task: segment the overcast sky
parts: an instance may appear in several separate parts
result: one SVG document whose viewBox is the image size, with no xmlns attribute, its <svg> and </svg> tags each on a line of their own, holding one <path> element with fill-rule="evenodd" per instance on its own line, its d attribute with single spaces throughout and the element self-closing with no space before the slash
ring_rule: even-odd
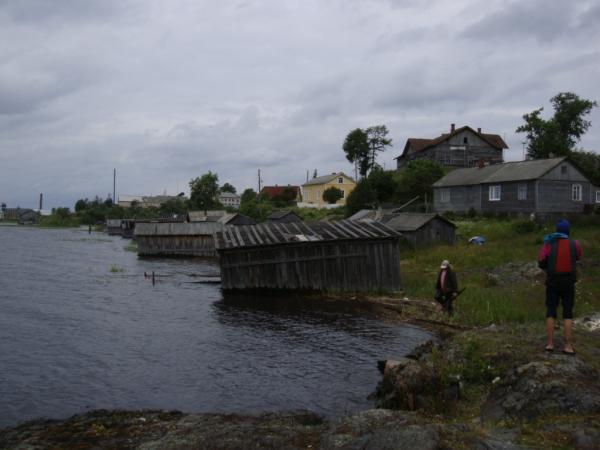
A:
<svg viewBox="0 0 600 450">
<path fill-rule="evenodd" d="M 210 170 L 241 190 L 257 185 L 257 168 L 262 170 L 264 184 L 301 184 L 316 167 L 320 175 L 342 170 L 353 173 L 340 148 L 347 133 L 354 128 L 386 124 L 394 144 L 379 160 L 390 169 L 409 137 L 436 137 L 455 123 L 502 135 L 511 149 L 505 152 L 505 160 L 522 159 L 522 135 L 515 134 L 524 113 L 543 106 L 547 118 L 551 113 L 549 99 L 560 91 L 572 91 L 587 99 L 600 100 L 600 2 L 590 0 L 550 1 L 545 0 L 487 1 L 348 0 L 162 1 L 142 0 L 0 0 L 0 201 L 12 206 L 37 207 L 39 193 L 44 192 L 45 207 L 72 206 L 77 199 L 112 194 L 113 168 L 117 169 L 117 196 L 189 192 L 188 181 Z M 588 116 L 593 125 L 579 145 L 600 152 L 600 108 Z"/>
</svg>

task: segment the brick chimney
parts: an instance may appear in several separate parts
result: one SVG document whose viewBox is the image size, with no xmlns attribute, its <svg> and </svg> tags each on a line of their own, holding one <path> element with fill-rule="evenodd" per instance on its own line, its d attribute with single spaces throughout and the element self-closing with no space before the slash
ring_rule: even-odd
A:
<svg viewBox="0 0 600 450">
<path fill-rule="evenodd" d="M 455 130 L 455 125 L 456 124 L 452 123 L 451 124 L 450 132 L 453 133 Z"/>
<path fill-rule="evenodd" d="M 479 128 L 481 127 L 477 128 L 477 133 L 480 134 L 481 134 L 481 128 Z"/>
</svg>

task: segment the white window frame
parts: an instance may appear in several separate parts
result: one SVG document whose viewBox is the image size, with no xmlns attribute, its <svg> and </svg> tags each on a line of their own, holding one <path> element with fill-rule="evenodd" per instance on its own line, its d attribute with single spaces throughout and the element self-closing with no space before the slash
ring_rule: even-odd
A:
<svg viewBox="0 0 600 450">
<path fill-rule="evenodd" d="M 572 200 L 575 201 L 582 201 L 582 185 L 580 184 L 573 184 L 572 187 Z"/>
<path fill-rule="evenodd" d="M 500 201 L 501 199 L 501 185 L 490 185 L 489 188 L 489 201 Z"/>
<path fill-rule="evenodd" d="M 442 188 L 440 191 L 440 202 L 445 203 L 446 203 L 450 202 L 451 198 L 451 192 L 450 188 Z"/>
<path fill-rule="evenodd" d="M 527 200 L 528 188 L 527 183 L 519 183 L 518 186 L 518 200 Z"/>
<path fill-rule="evenodd" d="M 343 184 L 343 177 L 339 177 L 338 180 L 338 184 Z"/>
<path fill-rule="evenodd" d="M 595 193 L 596 195 L 595 203 L 596 201 L 596 203 L 600 203 L 600 190 L 599 190 Z"/>
</svg>

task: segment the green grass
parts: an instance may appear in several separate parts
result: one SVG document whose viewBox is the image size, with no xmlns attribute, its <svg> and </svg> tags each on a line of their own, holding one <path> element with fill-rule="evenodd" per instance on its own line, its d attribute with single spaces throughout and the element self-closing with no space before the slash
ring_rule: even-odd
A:
<svg viewBox="0 0 600 450">
<path fill-rule="evenodd" d="M 127 251 L 136 252 L 136 254 L 138 250 L 138 246 L 136 242 L 135 241 L 131 241 L 126 245 L 124 246 L 124 250 Z"/>
<path fill-rule="evenodd" d="M 112 264 L 109 270 L 112 273 L 117 273 L 124 272 L 125 270 L 125 269 L 115 264 Z"/>
<path fill-rule="evenodd" d="M 527 279 L 510 285 L 498 285 L 486 275 L 496 268 L 512 262 L 535 262 L 545 234 L 553 231 L 552 227 L 543 227 L 537 231 L 521 232 L 522 224 L 516 220 L 479 219 L 474 221 L 457 221 L 457 234 L 461 237 L 455 246 L 441 245 L 415 251 L 407 250 L 402 253 L 401 271 L 404 288 L 408 297 L 432 298 L 440 262 L 444 259 L 449 259 L 457 274 L 460 288 L 466 287 L 465 292 L 455 301 L 456 313 L 452 320 L 463 325 L 481 325 L 512 322 L 521 323 L 538 321 L 545 316 L 545 288 L 542 282 Z M 583 222 L 579 225 L 573 226 L 571 236 L 581 242 L 584 255 L 582 263 L 578 269 L 579 281 L 576 287 L 576 314 L 580 315 L 600 310 L 600 297 L 595 293 L 600 292 L 600 224 Z M 468 243 L 468 238 L 476 235 L 485 236 L 486 244 L 479 246 Z"/>
</svg>

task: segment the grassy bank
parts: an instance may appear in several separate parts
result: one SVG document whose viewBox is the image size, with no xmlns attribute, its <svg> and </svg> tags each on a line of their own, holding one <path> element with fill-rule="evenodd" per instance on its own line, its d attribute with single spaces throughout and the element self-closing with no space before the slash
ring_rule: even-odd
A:
<svg viewBox="0 0 600 450">
<path fill-rule="evenodd" d="M 466 287 L 465 291 L 456 301 L 456 314 L 451 320 L 459 324 L 475 326 L 510 323 L 541 323 L 545 315 L 545 288 L 542 278 L 518 273 L 528 262 L 534 270 L 543 236 L 555 230 L 549 226 L 531 231 L 523 231 L 523 222 L 514 220 L 498 221 L 490 219 L 481 220 L 457 222 L 459 239 L 455 246 L 437 246 L 418 251 L 406 250 L 402 256 L 401 269 L 406 296 L 420 298 L 432 298 L 440 262 L 444 259 L 449 259 L 458 275 L 460 288 Z M 572 225 L 571 237 L 580 240 L 584 256 L 578 269 L 579 280 L 576 289 L 576 314 L 581 315 L 600 310 L 600 296 L 596 295 L 600 290 L 600 223 L 590 221 Z M 477 235 L 486 237 L 485 245 L 474 245 L 467 242 L 469 238 Z"/>
</svg>

